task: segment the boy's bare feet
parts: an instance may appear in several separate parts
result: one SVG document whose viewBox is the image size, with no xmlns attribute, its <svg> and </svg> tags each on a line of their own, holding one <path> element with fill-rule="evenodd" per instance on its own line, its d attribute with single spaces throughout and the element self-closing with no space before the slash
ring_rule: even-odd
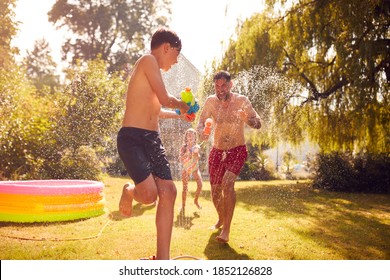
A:
<svg viewBox="0 0 390 280">
<path fill-rule="evenodd" d="M 131 183 L 126 183 L 123 187 L 121 198 L 119 204 L 119 209 L 120 213 L 124 216 L 130 217 L 132 213 L 132 207 L 133 195 L 134 185 L 130 184 Z"/>
<path fill-rule="evenodd" d="M 146 257 L 139 259 L 142 260 L 156 260 L 156 256 L 148 256 L 150 257 Z"/>
</svg>

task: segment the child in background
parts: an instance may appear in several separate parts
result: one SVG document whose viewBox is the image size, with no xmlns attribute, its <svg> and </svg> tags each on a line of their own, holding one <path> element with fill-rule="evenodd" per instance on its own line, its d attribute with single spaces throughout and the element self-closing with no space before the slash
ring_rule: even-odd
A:
<svg viewBox="0 0 390 280">
<path fill-rule="evenodd" d="M 197 184 L 197 189 L 195 194 L 194 203 L 200 210 L 201 208 L 198 201 L 202 188 L 202 180 L 200 172 L 198 163 L 200 156 L 200 147 L 197 143 L 197 134 L 194 129 L 190 128 L 185 132 L 183 144 L 180 151 L 180 161 L 182 165 L 182 181 L 183 185 L 182 196 L 182 207 L 181 211 L 184 211 L 185 207 L 188 190 L 188 182 L 192 174 Z"/>
</svg>

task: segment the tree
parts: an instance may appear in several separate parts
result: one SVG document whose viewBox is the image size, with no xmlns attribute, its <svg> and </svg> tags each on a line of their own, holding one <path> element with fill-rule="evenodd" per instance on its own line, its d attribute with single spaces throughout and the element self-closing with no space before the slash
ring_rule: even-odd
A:
<svg viewBox="0 0 390 280">
<path fill-rule="evenodd" d="M 123 95 L 125 91 L 125 84 L 117 74 L 110 75 L 106 72 L 105 63 L 98 59 L 88 62 L 87 69 L 80 68 L 70 73 L 71 83 L 64 90 L 59 101 L 60 112 L 56 118 L 57 126 L 55 130 L 56 138 L 62 149 L 68 149 L 74 151 L 83 146 L 88 146 L 98 151 L 104 147 L 108 141 L 112 141 L 111 136 L 116 133 L 120 125 L 120 115 L 123 105 Z"/>
<path fill-rule="evenodd" d="M 21 179 L 40 178 L 41 174 L 41 167 L 45 160 L 47 147 L 49 147 L 51 138 L 49 132 L 53 126 L 50 117 L 54 114 L 55 108 L 53 101 L 36 95 L 36 91 L 26 78 L 25 74 L 16 64 L 7 68 L 0 68 L 0 114 L 1 118 L 0 133 L 0 173 L 0 177 L 4 177 L 8 179 Z"/>
<path fill-rule="evenodd" d="M 296 160 L 296 157 L 289 151 L 287 151 L 283 154 L 282 159 L 282 160 L 286 168 L 286 174 L 291 174 L 291 170 L 290 169 Z"/>
<path fill-rule="evenodd" d="M 120 126 L 120 116 L 123 106 L 123 97 L 126 85 L 119 76 L 119 73 L 113 74 L 107 74 L 105 62 L 99 59 L 88 61 L 86 68 L 80 67 L 68 71 L 71 83 L 65 87 L 58 101 L 59 112 L 53 117 L 56 121 L 52 134 L 55 144 L 51 148 L 52 159 L 45 167 L 51 178 L 83 178 L 96 179 L 105 165 L 113 156 L 115 136 Z"/>
<path fill-rule="evenodd" d="M 390 41 L 389 36 L 390 14 L 390 0 L 347 1 L 327 0 L 304 0 L 300 1 L 268 0 L 269 10 L 264 14 L 254 16 L 242 25 L 236 40 L 232 41 L 221 64 L 223 68 L 228 68 L 236 74 L 258 64 L 265 65 L 299 83 L 304 89 L 296 88 L 295 92 L 282 92 L 276 95 L 271 110 L 273 114 L 272 125 L 279 134 L 279 138 L 295 141 L 300 140 L 306 133 L 326 151 L 338 149 L 344 150 L 367 151 L 375 153 L 388 151 L 390 135 L 389 117 Z M 280 6 L 282 12 L 278 14 L 273 10 L 273 6 Z"/>
<path fill-rule="evenodd" d="M 27 51 L 27 55 L 25 59 L 25 63 L 27 70 L 27 74 L 30 79 L 37 88 L 39 92 L 45 92 L 45 88 L 48 87 L 51 94 L 54 94 L 55 87 L 59 85 L 59 79 L 57 75 L 55 75 L 56 67 L 57 66 L 50 54 L 51 50 L 50 49 L 49 44 L 44 38 L 39 40 L 35 41 L 34 47 L 32 51 Z"/>
<path fill-rule="evenodd" d="M 68 37 L 62 47 L 63 53 L 63 60 L 71 59 L 71 63 L 75 65 L 78 59 L 85 61 L 92 60 L 99 56 L 105 61 L 109 63 L 111 70 L 120 69 L 127 63 L 133 63 L 139 57 L 140 53 L 145 48 L 144 41 L 148 38 L 150 31 L 154 29 L 158 26 L 165 25 L 167 21 L 166 17 L 170 12 L 169 8 L 170 0 L 134 0 L 130 1 L 114 0 L 98 0 L 94 1 L 84 0 L 71 1 L 65 0 L 57 0 L 49 13 L 49 21 L 61 28 L 67 28 L 70 32 Z"/>
<path fill-rule="evenodd" d="M 13 38 L 17 32 L 17 23 L 14 19 L 15 14 L 13 10 L 15 6 L 15 0 L 2 0 L 0 3 L 0 67 L 6 67 L 9 63 L 13 61 L 12 55 L 16 53 L 17 49 L 11 47 L 11 42 Z"/>
<path fill-rule="evenodd" d="M 7 69 L 0 68 L 0 113 L 2 122 L 0 126 L 0 178 L 13 179 L 42 179 L 46 178 L 55 179 L 97 179 L 104 165 L 105 157 L 109 157 L 113 146 L 114 136 L 120 126 L 120 116 L 125 88 L 125 84 L 118 75 L 108 75 L 104 61 L 99 60 L 89 61 L 85 69 L 81 68 L 71 71 L 70 76 L 73 82 L 60 94 L 56 93 L 52 95 L 38 95 L 23 71 L 17 66 Z"/>
</svg>

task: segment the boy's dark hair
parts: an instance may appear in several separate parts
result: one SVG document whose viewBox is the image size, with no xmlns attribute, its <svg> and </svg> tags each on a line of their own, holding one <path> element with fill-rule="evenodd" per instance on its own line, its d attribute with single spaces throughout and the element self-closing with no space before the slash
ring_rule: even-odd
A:
<svg viewBox="0 0 390 280">
<path fill-rule="evenodd" d="M 151 44 L 151 50 L 155 49 L 156 48 L 165 43 L 170 43 L 171 47 L 176 48 L 180 51 L 181 51 L 182 46 L 181 41 L 177 34 L 174 32 L 168 29 L 164 28 L 160 28 L 152 35 Z"/>
<path fill-rule="evenodd" d="M 229 72 L 221 70 L 222 71 L 217 72 L 214 76 L 213 80 L 215 83 L 215 81 L 220 79 L 224 79 L 228 82 L 230 82 L 231 78 L 231 76 Z"/>
</svg>

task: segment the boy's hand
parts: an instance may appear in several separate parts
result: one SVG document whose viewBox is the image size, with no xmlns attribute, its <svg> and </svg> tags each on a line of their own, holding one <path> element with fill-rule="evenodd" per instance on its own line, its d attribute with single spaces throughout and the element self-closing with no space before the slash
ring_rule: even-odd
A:
<svg viewBox="0 0 390 280">
<path fill-rule="evenodd" d="M 193 121 L 193 120 L 188 118 L 186 112 L 185 114 L 177 115 L 180 117 L 178 118 L 184 121 L 189 122 L 189 123 Z"/>
<path fill-rule="evenodd" d="M 180 107 L 178 108 L 180 111 L 181 115 L 182 115 L 186 114 L 190 107 L 186 103 L 182 101 L 181 103 L 180 101 Z"/>
</svg>

